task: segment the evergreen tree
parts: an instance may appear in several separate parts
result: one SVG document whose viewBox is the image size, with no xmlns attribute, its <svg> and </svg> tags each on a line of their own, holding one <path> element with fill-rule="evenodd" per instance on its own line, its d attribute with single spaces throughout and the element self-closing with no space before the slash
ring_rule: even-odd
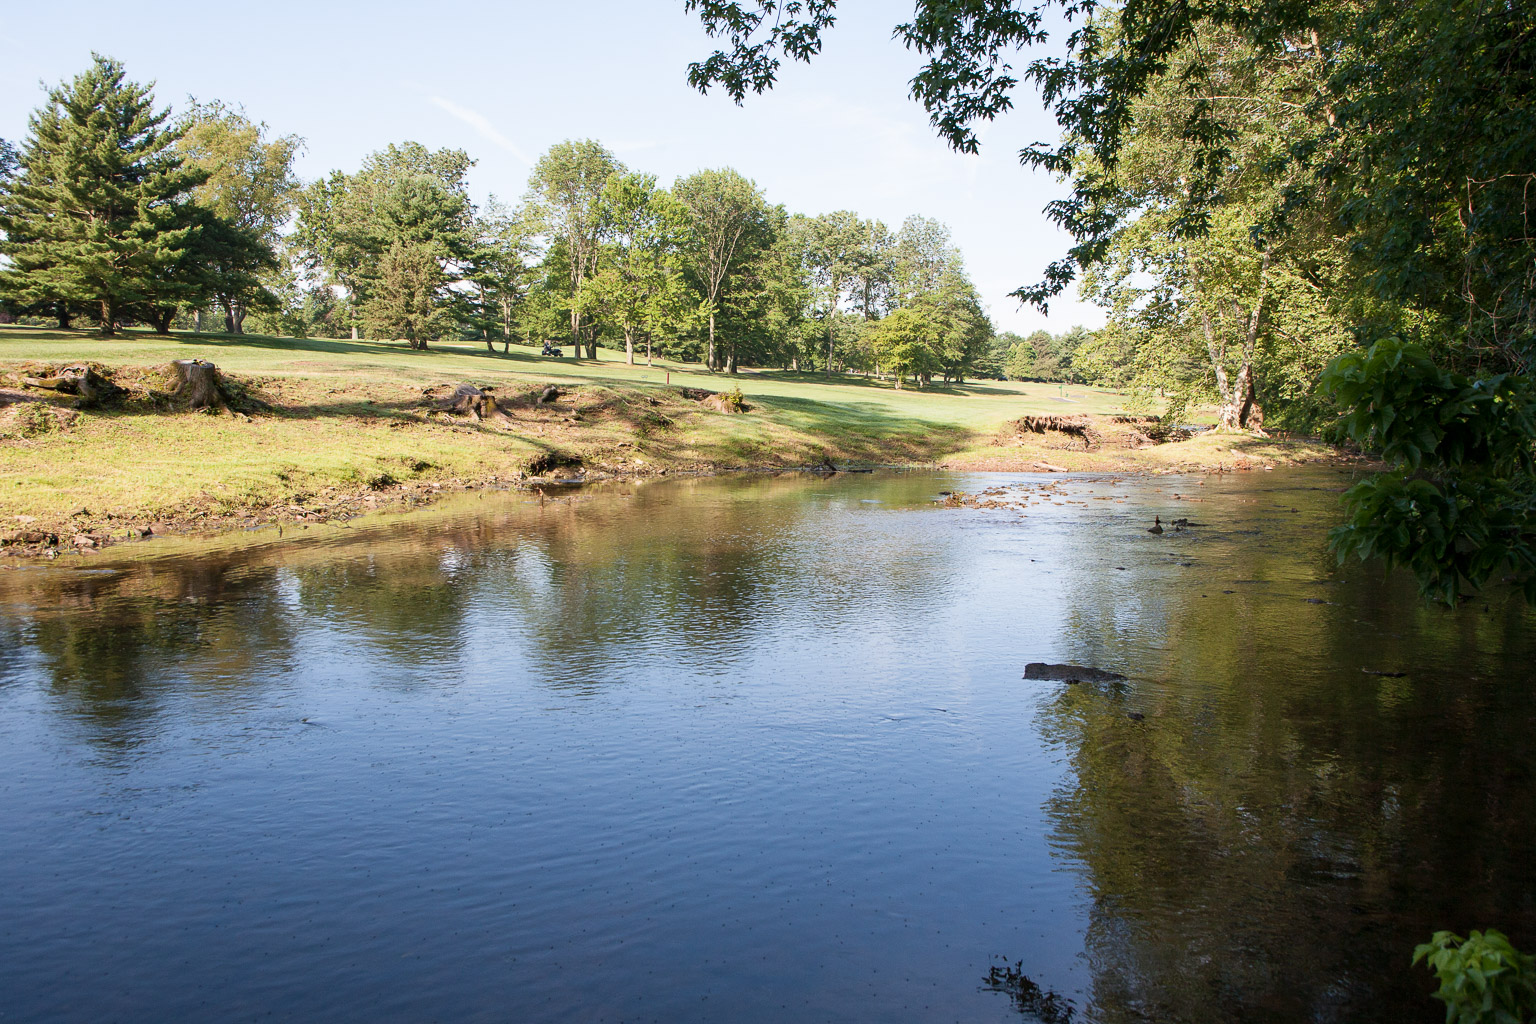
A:
<svg viewBox="0 0 1536 1024">
<path fill-rule="evenodd" d="M 462 280 L 476 253 L 475 208 L 469 198 L 465 177 L 473 162 L 462 150 L 429 151 L 419 143 L 409 142 L 371 154 L 356 174 L 336 173 L 309 186 L 298 195 L 299 221 L 293 238 L 308 270 L 322 272 L 330 282 L 342 286 L 360 311 L 366 306 L 384 272 L 385 258 L 397 245 L 410 250 L 424 246 L 436 254 L 446 280 Z"/>
<path fill-rule="evenodd" d="M 179 136 L 175 129 L 165 127 L 169 110 L 155 111 L 151 88 L 128 81 L 120 62 L 94 54 L 91 69 L 50 91 L 47 103 L 31 116 L 19 173 L 0 197 L 0 227 L 7 235 L 0 249 L 12 265 L 0 274 L 0 292 L 25 307 L 76 306 L 92 309 L 103 333 L 111 334 L 119 317 L 131 310 L 165 306 L 188 288 L 173 272 L 196 241 L 199 220 L 190 212 L 190 191 L 203 181 L 203 172 L 185 169 L 173 147 Z"/>
<path fill-rule="evenodd" d="M 379 273 L 362 308 L 362 318 L 365 328 L 376 338 L 404 337 L 412 349 L 426 350 L 429 341 L 439 339 L 454 324 L 447 294 L 448 278 L 443 269 L 440 255 L 430 243 L 395 241 L 380 263 Z"/>
</svg>

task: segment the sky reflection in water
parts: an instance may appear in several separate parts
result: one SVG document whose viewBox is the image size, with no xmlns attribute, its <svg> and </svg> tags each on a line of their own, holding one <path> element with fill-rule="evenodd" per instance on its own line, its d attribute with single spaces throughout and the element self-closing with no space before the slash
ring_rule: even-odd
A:
<svg viewBox="0 0 1536 1024">
<path fill-rule="evenodd" d="M 1498 926 L 1534 946 L 1531 617 L 1502 593 L 1453 614 L 1420 606 L 1407 583 L 1355 565 L 1336 570 L 1321 544 L 1343 477 L 1320 472 L 1218 479 L 1050 481 L 920 474 L 725 479 L 618 487 L 543 506 L 509 494 L 365 528 L 315 531 L 301 543 L 0 573 L 0 981 L 6 1019 L 588 1020 L 1009 1020 L 1014 1004 L 980 983 L 1001 956 L 1094 1021 L 1435 1019 L 1407 956 L 1432 927 Z M 1132 677 L 1123 687 L 1023 682 L 1031 660 L 1097 663 Z M 1013 484 L 1028 507 L 984 511 L 934 507 L 937 491 Z M 1183 534 L 1147 535 L 1153 513 L 1204 524 Z"/>
</svg>

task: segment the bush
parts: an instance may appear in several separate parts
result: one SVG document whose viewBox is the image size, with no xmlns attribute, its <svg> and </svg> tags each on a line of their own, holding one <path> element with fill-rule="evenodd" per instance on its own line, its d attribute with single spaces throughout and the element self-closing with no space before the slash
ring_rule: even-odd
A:
<svg viewBox="0 0 1536 1024">
<path fill-rule="evenodd" d="M 1516 951 L 1502 933 L 1489 928 L 1485 933 L 1472 930 L 1466 940 L 1448 931 L 1436 932 L 1430 942 L 1416 947 L 1413 964 L 1427 959 L 1428 966 L 1437 976 L 1441 986 L 1434 996 L 1447 1004 L 1447 1024 L 1522 1024 L 1536 1018 L 1536 958 Z"/>
</svg>

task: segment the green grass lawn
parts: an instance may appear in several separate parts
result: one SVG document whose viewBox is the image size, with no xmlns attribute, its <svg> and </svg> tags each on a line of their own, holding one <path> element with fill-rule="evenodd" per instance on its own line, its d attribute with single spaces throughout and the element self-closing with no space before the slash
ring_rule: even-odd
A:
<svg viewBox="0 0 1536 1024">
<path fill-rule="evenodd" d="M 854 418 L 916 419 L 977 430 L 993 428 L 1010 419 L 1031 414 L 1109 413 L 1121 409 L 1122 394 L 1076 385 L 975 381 L 963 386 L 895 389 L 891 383 L 853 375 L 827 376 L 774 370 L 747 370 L 736 375 L 708 372 L 700 364 L 657 361 L 653 367 L 626 365 L 622 352 L 600 348 L 598 360 L 571 359 L 544 358 L 534 348 L 513 344 L 508 354 L 487 352 L 483 343 L 440 343 L 427 352 L 412 352 L 402 343 L 181 333 L 163 336 L 135 330 L 110 339 L 90 332 L 11 327 L 0 328 L 0 364 L 22 361 L 96 361 L 112 365 L 153 365 L 186 358 L 204 358 L 235 374 L 312 377 L 336 376 L 359 380 L 459 381 L 534 380 L 575 384 L 590 382 L 639 386 L 666 384 L 726 391 L 737 383 L 750 401 L 805 413 L 813 403 L 848 412 Z"/>
</svg>

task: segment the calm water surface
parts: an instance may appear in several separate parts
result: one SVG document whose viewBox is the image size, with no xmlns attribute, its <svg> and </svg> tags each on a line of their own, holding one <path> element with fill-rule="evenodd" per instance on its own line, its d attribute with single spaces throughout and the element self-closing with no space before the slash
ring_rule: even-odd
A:
<svg viewBox="0 0 1536 1024">
<path fill-rule="evenodd" d="M 1009 1021 L 1031 1003 L 982 984 L 988 967 L 1006 961 L 1071 1004 L 1075 1022 L 1436 1020 L 1444 1016 L 1407 958 L 1434 927 L 1498 927 L 1536 947 L 1536 634 L 1531 613 L 1501 592 L 1451 613 L 1421 606 L 1407 582 L 1355 564 L 1336 569 L 1322 547 L 1345 477 L 1329 472 L 1122 481 L 904 474 L 666 482 L 547 501 L 496 494 L 414 517 L 131 561 L 76 559 L 0 573 L 0 1021 Z M 1022 681 L 1034 660 L 1090 663 L 1125 673 L 1123 686 Z M 996 488 L 1000 509 L 941 508 L 938 491 Z M 1153 514 L 1196 520 L 1189 531 L 1147 534 Z"/>
</svg>

